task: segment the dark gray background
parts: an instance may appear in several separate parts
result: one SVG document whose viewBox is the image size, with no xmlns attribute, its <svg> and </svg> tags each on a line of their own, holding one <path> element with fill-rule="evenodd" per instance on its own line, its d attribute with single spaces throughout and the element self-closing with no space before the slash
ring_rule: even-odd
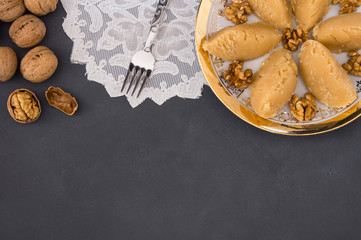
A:
<svg viewBox="0 0 361 240">
<path fill-rule="evenodd" d="M 208 87 L 204 90 L 202 99 L 194 100 L 172 99 L 160 107 L 149 100 L 133 110 L 124 98 L 110 98 L 102 86 L 86 80 L 84 67 L 69 63 L 72 44 L 63 31 L 61 26 L 65 13 L 60 5 L 57 11 L 43 18 L 49 30 L 43 44 L 51 48 L 59 57 L 60 65 L 55 75 L 48 81 L 41 84 L 30 84 L 18 74 L 9 82 L 0 84 L 0 240 L 181 240 L 228 240 L 251 239 L 274 240 L 312 239 L 323 240 L 344 239 L 348 240 L 361 239 L 361 119 L 337 131 L 313 137 L 286 137 L 263 132 L 238 119 L 220 103 Z M 33 124 L 23 125 L 14 122 L 7 112 L 6 103 L 9 93 L 18 88 L 27 88 L 33 90 L 41 100 L 43 111 L 41 118 Z M 80 105 L 79 111 L 71 118 L 58 111 L 48 106 L 43 93 L 51 85 L 60 87 L 76 96 Z M 10 24 L 0 23 L 0 45 L 9 45 L 15 49 L 20 59 L 26 52 L 11 43 L 7 33 Z"/>
</svg>

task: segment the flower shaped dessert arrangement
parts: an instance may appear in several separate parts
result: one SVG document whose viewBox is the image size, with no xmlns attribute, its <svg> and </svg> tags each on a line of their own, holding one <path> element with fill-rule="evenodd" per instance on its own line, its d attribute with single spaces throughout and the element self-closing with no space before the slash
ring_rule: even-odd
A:
<svg viewBox="0 0 361 240">
<path fill-rule="evenodd" d="M 361 55 L 357 52 L 361 47 L 361 13 L 355 12 L 361 4 L 361 0 L 293 0 L 289 1 L 281 0 L 235 0 L 224 2 L 224 10 L 220 14 L 236 24 L 222 29 L 211 36 L 203 43 L 203 49 L 213 56 L 226 61 L 232 61 L 228 70 L 224 71 L 223 78 L 228 84 L 242 90 L 249 88 L 250 94 L 250 103 L 254 111 L 261 117 L 268 119 L 274 118 L 287 104 L 296 122 L 310 122 L 317 113 L 317 105 L 322 104 L 330 108 L 345 108 L 357 100 L 356 90 L 349 75 L 361 76 Z M 262 63 L 257 72 L 253 74 L 251 69 L 242 70 L 244 63 L 261 57 L 269 53 L 272 53 Z M 303 98 L 295 93 L 300 74 L 308 91 Z M 340 4 L 339 14 L 328 19 L 324 20 L 331 4 Z M 341 65 L 333 55 L 348 51 L 349 60 Z M 254 14 L 262 21 L 247 23 L 250 14 Z M 291 53 L 300 49 L 298 56 Z M 293 26 L 296 21 L 298 26 Z"/>
</svg>

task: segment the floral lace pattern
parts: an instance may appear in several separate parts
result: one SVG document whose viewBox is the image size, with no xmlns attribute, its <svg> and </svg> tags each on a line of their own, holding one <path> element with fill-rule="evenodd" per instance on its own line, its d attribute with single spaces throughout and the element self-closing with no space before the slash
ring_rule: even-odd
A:
<svg viewBox="0 0 361 240">
<path fill-rule="evenodd" d="M 85 64 L 88 79 L 103 84 L 111 97 L 123 96 L 120 90 L 132 55 L 137 51 L 143 48 L 150 29 L 150 22 L 154 16 L 156 0 L 61 0 L 63 6 L 67 13 L 63 26 L 66 33 L 74 42 L 74 46 L 70 61 L 79 64 Z M 200 97 L 205 81 L 197 61 L 194 42 L 194 27 L 199 0 L 171 0 L 166 16 L 157 36 L 152 52 L 157 60 L 153 74 L 139 98 L 126 96 L 132 107 L 136 107 L 146 99 L 150 98 L 159 105 L 175 96 L 194 99 Z"/>
</svg>

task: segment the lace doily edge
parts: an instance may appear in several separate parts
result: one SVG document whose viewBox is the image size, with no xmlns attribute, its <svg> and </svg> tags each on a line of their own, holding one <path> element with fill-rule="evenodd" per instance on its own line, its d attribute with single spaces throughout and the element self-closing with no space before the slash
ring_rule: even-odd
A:
<svg viewBox="0 0 361 240">
<path fill-rule="evenodd" d="M 139 98 L 130 97 L 120 93 L 115 86 L 119 87 L 119 83 L 115 80 L 108 82 L 103 82 L 95 78 L 89 77 L 87 70 L 86 75 L 88 80 L 98 83 L 104 86 L 110 97 L 114 98 L 119 97 L 125 96 L 127 99 L 130 105 L 134 108 L 138 106 L 142 103 L 148 98 L 160 106 L 170 99 L 174 97 L 179 97 L 185 99 L 199 99 L 202 95 L 204 85 L 208 86 L 208 85 L 202 73 L 197 71 L 193 77 L 188 77 L 185 75 L 181 76 L 190 79 L 188 82 L 190 86 L 190 82 L 198 83 L 194 91 L 188 92 L 182 92 L 177 89 L 182 88 L 185 83 L 183 82 L 173 85 L 169 88 L 167 88 L 167 93 L 161 89 L 151 88 L 145 89 Z M 65 10 L 67 14 L 62 25 L 64 31 L 67 35 L 73 42 L 73 47 L 71 56 L 70 60 L 72 64 L 84 65 L 86 69 L 92 64 L 94 67 L 95 62 L 93 59 L 89 58 L 85 60 L 84 59 L 80 60 L 74 54 L 74 49 L 76 48 L 76 44 L 79 44 L 81 48 L 85 49 L 84 44 L 79 43 L 84 41 L 79 37 L 81 32 L 80 27 L 72 23 L 74 23 L 78 21 L 79 14 L 75 14 L 76 11 L 67 11 L 68 8 L 75 9 L 77 4 L 75 0 L 70 6 L 63 4 Z M 202 78 L 204 81 L 197 81 L 196 78 Z"/>
</svg>

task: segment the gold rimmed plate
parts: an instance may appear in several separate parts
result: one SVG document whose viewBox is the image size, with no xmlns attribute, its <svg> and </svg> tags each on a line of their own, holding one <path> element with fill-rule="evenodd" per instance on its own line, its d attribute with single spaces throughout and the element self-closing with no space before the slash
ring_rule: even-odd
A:
<svg viewBox="0 0 361 240">
<path fill-rule="evenodd" d="M 319 109 L 315 119 L 309 122 L 298 122 L 290 116 L 287 106 L 273 119 L 264 119 L 255 114 L 249 103 L 249 97 L 246 91 L 240 92 L 235 89 L 228 88 L 220 76 L 222 71 L 226 69 L 228 65 L 227 63 L 211 56 L 206 52 L 201 47 L 208 35 L 224 27 L 224 24 L 229 24 L 219 13 L 222 2 L 222 0 L 202 0 L 198 12 L 195 29 L 195 35 L 196 49 L 199 62 L 205 77 L 209 85 L 215 94 L 224 105 L 237 116 L 248 123 L 256 127 L 266 131 L 278 134 L 299 136 L 320 134 L 337 129 L 357 119 L 361 114 L 361 81 L 360 84 L 360 91 L 358 99 L 348 107 L 341 109 L 334 109 L 325 107 L 318 103 Z M 301 80 L 295 92 L 301 95 L 306 90 Z M 264 57 L 248 64 L 255 70 L 255 66 L 260 64 L 267 56 Z M 345 53 L 344 56 L 337 56 L 338 59 L 347 58 Z M 353 79 L 356 88 L 358 87 L 355 79 Z M 294 57 L 297 57 L 297 53 L 294 53 Z"/>
</svg>

